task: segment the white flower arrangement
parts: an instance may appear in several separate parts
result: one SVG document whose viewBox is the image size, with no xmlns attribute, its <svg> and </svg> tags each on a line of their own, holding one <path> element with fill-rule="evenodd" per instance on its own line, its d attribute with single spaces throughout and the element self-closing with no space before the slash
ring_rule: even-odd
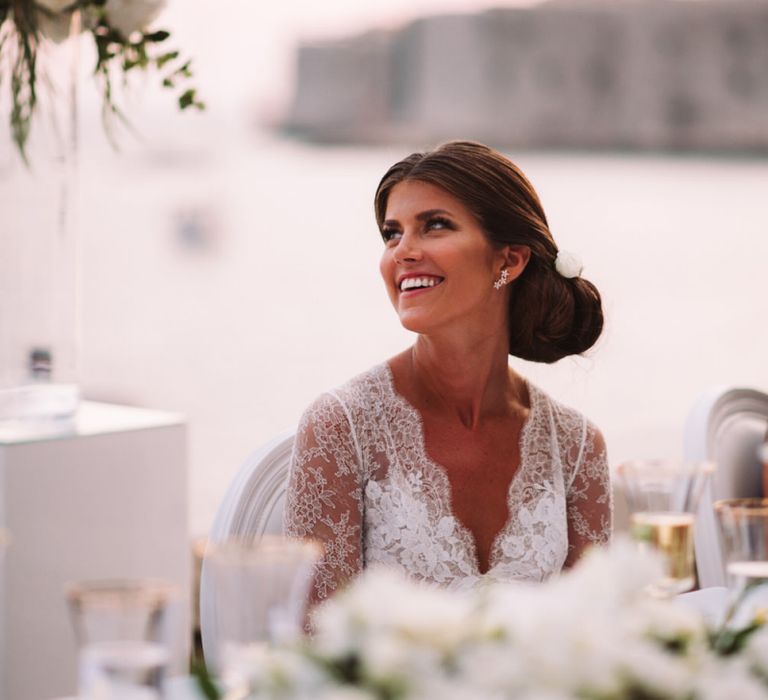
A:
<svg viewBox="0 0 768 700">
<path fill-rule="evenodd" d="M 619 541 L 609 549 L 593 549 L 574 570 L 544 584 L 492 584 L 469 593 L 451 593 L 411 582 L 388 570 L 369 570 L 344 591 L 318 608 L 313 618 L 315 637 L 294 648 L 254 649 L 245 665 L 246 697 L 256 700 L 279 698 L 283 700 L 499 700 L 754 700 L 768 698 L 768 629 L 755 625 L 744 631 L 722 634 L 709 631 L 698 612 L 676 601 L 652 599 L 645 590 L 661 574 L 661 563 L 651 555 L 639 553 L 632 543 Z"/>
<path fill-rule="evenodd" d="M 115 116 L 124 120 L 115 100 L 115 85 L 124 85 L 128 71 L 155 69 L 160 72 L 163 87 L 181 90 L 177 100 L 181 110 L 191 107 L 203 110 L 204 104 L 198 99 L 195 89 L 181 84 L 192 76 L 189 60 L 181 60 L 179 51 L 164 46 L 171 33 L 164 30 L 149 30 L 150 25 L 165 5 L 166 0 L 0 0 L 0 86 L 9 85 L 11 96 L 10 124 L 13 138 L 22 157 L 26 160 L 26 145 L 38 101 L 38 84 L 46 69 L 39 61 L 41 44 L 46 41 L 61 42 L 71 37 L 72 31 L 90 35 L 95 44 L 97 55 L 94 76 L 100 84 L 103 96 L 103 120 L 109 136 L 111 118 Z"/>
</svg>

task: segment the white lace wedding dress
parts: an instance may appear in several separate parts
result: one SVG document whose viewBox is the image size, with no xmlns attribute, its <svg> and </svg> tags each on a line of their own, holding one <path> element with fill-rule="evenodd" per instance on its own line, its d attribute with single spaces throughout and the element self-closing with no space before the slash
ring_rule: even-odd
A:
<svg viewBox="0 0 768 700">
<path fill-rule="evenodd" d="M 605 543 L 610 536 L 610 488 L 604 443 L 595 429 L 581 414 L 560 404 L 529 383 L 530 411 L 520 437 L 521 461 L 508 492 L 508 520 L 493 542 L 488 571 L 481 574 L 472 533 L 452 514 L 449 476 L 426 453 L 421 419 L 418 411 L 396 392 L 389 367 L 385 362 L 316 400 L 303 415 L 296 437 L 285 511 L 285 530 L 291 536 L 319 538 L 325 544 L 325 556 L 316 573 L 314 599 L 323 599 L 364 567 L 378 562 L 400 568 L 413 578 L 456 589 L 471 587 L 485 580 L 543 580 L 562 569 L 571 544 Z"/>
</svg>

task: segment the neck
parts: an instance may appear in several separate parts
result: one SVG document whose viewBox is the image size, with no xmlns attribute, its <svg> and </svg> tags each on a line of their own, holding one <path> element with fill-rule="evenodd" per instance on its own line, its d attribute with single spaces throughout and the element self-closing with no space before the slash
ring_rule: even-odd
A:
<svg viewBox="0 0 768 700">
<path fill-rule="evenodd" d="M 508 350 L 506 340 L 496 334 L 483 338 L 475 338 L 470 342 L 445 342 L 421 335 L 411 350 L 411 367 L 413 380 L 428 407 L 453 414 L 467 428 L 475 428 L 482 417 L 500 414 L 509 408 L 510 401 L 519 401 L 522 381 L 511 372 L 508 366 Z"/>
</svg>

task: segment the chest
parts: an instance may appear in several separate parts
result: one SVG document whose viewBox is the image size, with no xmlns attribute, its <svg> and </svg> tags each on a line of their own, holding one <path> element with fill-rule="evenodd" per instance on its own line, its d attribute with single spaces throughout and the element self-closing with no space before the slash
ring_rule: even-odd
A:
<svg viewBox="0 0 768 700">
<path fill-rule="evenodd" d="M 469 430 L 459 425 L 452 425 L 426 415 L 422 416 L 424 449 L 430 459 L 444 468 L 454 494 L 454 502 L 474 495 L 494 498 L 500 492 L 504 495 L 521 462 L 521 448 L 520 441 L 523 428 L 523 420 L 502 420 L 496 421 L 480 430 Z"/>
<path fill-rule="evenodd" d="M 543 576 L 560 569 L 566 550 L 564 495 L 556 461 L 552 459 L 550 422 L 542 423 L 540 409 L 532 409 L 519 420 L 493 424 L 479 432 L 465 431 L 455 425 L 446 428 L 444 421 L 433 421 L 428 412 L 417 413 L 412 407 L 400 402 L 403 411 L 390 413 L 382 425 L 379 443 L 386 446 L 385 468 L 366 487 L 366 521 L 365 540 L 366 561 L 401 566 L 413 576 L 445 584 L 457 583 L 469 575 L 483 575 L 493 569 L 501 578 L 540 580 Z"/>
<path fill-rule="evenodd" d="M 508 419 L 491 422 L 480 430 L 469 430 L 460 425 L 449 425 L 443 421 L 424 416 L 423 421 L 425 451 L 430 459 L 443 468 L 450 487 L 450 504 L 452 512 L 472 533 L 477 549 L 481 569 L 486 569 L 493 541 L 509 518 L 508 498 L 510 487 L 520 468 L 522 459 L 520 441 L 523 428 L 523 420 Z"/>
</svg>

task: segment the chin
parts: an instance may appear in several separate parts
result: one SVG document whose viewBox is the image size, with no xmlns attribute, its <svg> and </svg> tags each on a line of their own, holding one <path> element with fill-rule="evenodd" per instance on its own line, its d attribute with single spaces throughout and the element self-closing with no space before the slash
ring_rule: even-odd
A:
<svg viewBox="0 0 768 700">
<path fill-rule="evenodd" d="M 398 314 L 401 325 L 407 330 L 415 333 L 422 334 L 427 333 L 434 324 L 429 318 L 425 318 L 426 314 L 416 313 L 401 313 Z"/>
</svg>

